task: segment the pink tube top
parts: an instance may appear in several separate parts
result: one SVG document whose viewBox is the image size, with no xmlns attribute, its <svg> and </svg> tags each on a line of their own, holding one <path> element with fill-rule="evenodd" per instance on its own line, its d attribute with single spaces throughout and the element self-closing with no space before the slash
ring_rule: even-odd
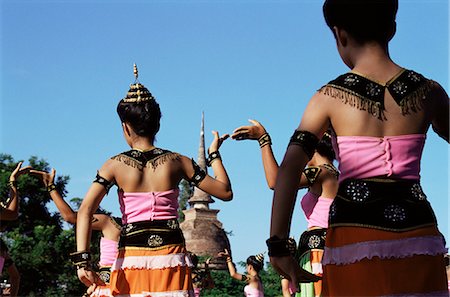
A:
<svg viewBox="0 0 450 297">
<path fill-rule="evenodd" d="M 333 145 L 339 165 L 340 177 L 340 181 L 350 178 L 366 178 L 378 176 L 386 176 L 394 178 L 420 180 L 420 162 L 425 142 L 426 135 L 422 134 L 410 134 L 408 135 L 386 136 L 382 137 L 362 136 L 339 136 L 333 139 Z"/>
<path fill-rule="evenodd" d="M 122 213 L 122 220 L 123 224 L 131 223 L 139 221 L 158 220 L 174 219 L 178 218 L 178 202 L 179 188 L 161 192 L 127 192 L 119 191 L 119 197 L 120 209 Z"/>
<path fill-rule="evenodd" d="M 264 293 L 257 288 L 251 287 L 250 285 L 246 285 L 244 288 L 244 293 L 246 297 L 264 297 Z"/>
<path fill-rule="evenodd" d="M 100 260 L 99 262 L 100 266 L 112 266 L 112 265 L 116 259 L 118 252 L 118 242 L 104 237 L 101 237 L 100 242 Z"/>
<path fill-rule="evenodd" d="M 303 197 L 301 201 L 301 205 L 303 210 L 305 214 L 308 225 L 307 224 L 308 229 L 314 227 L 328 228 L 328 220 L 329 210 L 333 199 L 322 197 L 312 193 L 308 191 Z"/>
</svg>

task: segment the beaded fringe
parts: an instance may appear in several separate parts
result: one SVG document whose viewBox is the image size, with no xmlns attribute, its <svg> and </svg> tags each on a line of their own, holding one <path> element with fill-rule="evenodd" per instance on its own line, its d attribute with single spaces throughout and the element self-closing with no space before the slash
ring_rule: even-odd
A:
<svg viewBox="0 0 450 297">
<path fill-rule="evenodd" d="M 326 85 L 318 90 L 325 95 L 330 96 L 334 98 L 340 99 L 344 104 L 349 104 L 350 106 L 358 108 L 358 109 L 367 111 L 370 115 L 377 116 L 381 120 L 386 120 L 384 113 L 384 109 L 382 103 L 373 101 L 363 97 L 347 89 L 340 88 L 339 86 L 331 85 Z"/>
<path fill-rule="evenodd" d="M 434 81 L 429 80 L 421 86 L 416 90 L 401 100 L 399 104 L 401 108 L 403 116 L 404 115 L 408 114 L 411 112 L 409 111 L 416 112 L 423 109 L 423 107 L 428 94 L 431 90 L 435 83 Z"/>
<path fill-rule="evenodd" d="M 156 169 L 158 165 L 163 165 L 166 161 L 171 160 L 180 160 L 180 155 L 176 153 L 167 153 L 147 161 L 145 164 L 133 158 L 123 154 L 120 154 L 113 157 L 111 159 L 121 162 L 131 167 L 136 168 L 140 171 L 142 171 L 147 165 L 149 162 L 151 165 L 153 170 L 155 170 Z"/>
</svg>

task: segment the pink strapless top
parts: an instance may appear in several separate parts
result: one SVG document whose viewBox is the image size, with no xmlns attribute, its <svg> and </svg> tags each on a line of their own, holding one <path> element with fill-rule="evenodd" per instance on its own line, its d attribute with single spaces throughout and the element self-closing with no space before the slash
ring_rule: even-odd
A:
<svg viewBox="0 0 450 297">
<path fill-rule="evenodd" d="M 257 288 L 251 287 L 250 285 L 246 285 L 244 288 L 244 295 L 247 297 L 264 297 L 264 293 Z"/>
<path fill-rule="evenodd" d="M 139 221 L 158 220 L 174 219 L 178 218 L 178 202 L 179 188 L 161 192 L 127 192 L 119 191 L 119 197 L 120 209 L 122 213 L 122 220 L 123 224 L 131 223 Z"/>
<path fill-rule="evenodd" d="M 322 197 L 312 193 L 308 191 L 303 197 L 301 201 L 301 205 L 304 212 L 308 225 L 308 229 L 314 227 L 328 228 L 328 220 L 329 210 L 333 199 Z"/>
<path fill-rule="evenodd" d="M 112 265 L 116 259 L 118 252 L 118 242 L 104 237 L 101 237 L 100 242 L 100 260 L 99 262 L 100 266 L 112 266 Z"/>
<path fill-rule="evenodd" d="M 420 162 L 425 142 L 426 135 L 422 134 L 411 134 L 409 135 L 387 136 L 383 137 L 361 136 L 339 136 L 333 139 L 333 145 L 339 165 L 340 177 L 340 181 L 350 178 L 368 178 L 378 176 L 386 176 L 394 178 L 420 180 Z"/>
</svg>

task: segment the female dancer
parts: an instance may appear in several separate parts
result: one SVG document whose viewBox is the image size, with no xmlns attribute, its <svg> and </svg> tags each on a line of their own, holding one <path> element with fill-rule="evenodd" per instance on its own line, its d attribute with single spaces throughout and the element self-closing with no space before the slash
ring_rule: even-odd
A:
<svg viewBox="0 0 450 297">
<path fill-rule="evenodd" d="M 119 253 L 112 269 L 110 288 L 113 296 L 150 296 L 184 296 L 193 294 L 191 275 L 191 262 L 186 252 L 183 235 L 178 225 L 177 216 L 179 184 L 182 179 L 188 180 L 201 189 L 225 201 L 232 200 L 232 190 L 218 150 L 221 144 L 228 136 L 219 137 L 218 133 L 214 132 L 214 139 L 209 149 L 208 163 L 213 169 L 216 178 L 212 178 L 192 160 L 177 153 L 154 147 L 155 137 L 158 132 L 161 114 L 159 106 L 152 94 L 141 84 L 137 81 L 137 70 L 135 66 L 136 83 L 132 84 L 126 97 L 119 102 L 117 110 L 122 123 L 124 137 L 131 150 L 119 154 L 106 161 L 99 171 L 95 180 L 86 195 L 79 210 L 77 221 L 77 252 L 71 256 L 78 263 L 78 277 L 87 287 L 98 281 L 91 269 L 89 248 L 90 244 L 91 216 L 113 183 L 117 185 L 124 226 L 119 245 Z"/>
<path fill-rule="evenodd" d="M 92 229 L 94 230 L 101 231 L 102 236 L 100 240 L 100 252 L 99 269 L 98 274 L 101 281 L 100 285 L 94 284 L 88 290 L 87 296 L 105 297 L 110 296 L 109 283 L 110 275 L 110 271 L 113 263 L 116 258 L 118 251 L 118 243 L 121 231 L 121 227 L 115 219 L 105 214 L 95 213 L 92 217 Z M 75 224 L 77 220 L 77 214 L 63 198 L 56 189 L 55 180 L 56 170 L 52 169 L 50 173 L 44 171 L 30 170 L 30 174 L 34 175 L 40 178 L 58 209 L 63 219 L 70 224 Z"/>
<path fill-rule="evenodd" d="M 308 187 L 308 191 L 303 197 L 301 201 L 301 205 L 308 223 L 308 229 L 301 235 L 298 246 L 297 257 L 302 268 L 318 276 L 322 276 L 322 267 L 321 263 L 325 241 L 329 210 L 331 204 L 338 190 L 338 178 L 339 174 L 333 163 L 335 156 L 331 142 L 331 137 L 327 132 L 318 144 L 312 159 L 308 162 L 307 167 L 298 178 L 298 188 L 303 188 Z M 234 130 L 231 136 L 233 139 L 240 140 L 249 139 L 258 140 L 261 150 L 266 179 L 269 187 L 273 188 L 275 184 L 278 171 L 278 164 L 273 154 L 270 137 L 263 125 L 254 119 L 249 121 L 254 125 L 248 126 L 242 126 Z M 321 279 L 313 283 L 300 283 L 301 291 L 300 296 L 321 296 Z M 286 281 L 282 281 L 282 288 L 285 293 L 289 290 Z"/>
<path fill-rule="evenodd" d="M 246 261 L 246 274 L 244 275 L 237 272 L 234 264 L 232 261 L 231 255 L 226 248 L 223 252 L 219 252 L 218 257 L 226 257 L 227 266 L 231 277 L 237 280 L 247 282 L 247 284 L 244 288 L 244 295 L 247 297 L 264 297 L 264 292 L 261 280 L 259 276 L 259 272 L 263 269 L 264 263 L 264 258 L 263 254 L 253 255 L 248 257 Z"/>
<path fill-rule="evenodd" d="M 9 196 L 5 202 L 0 202 L 0 221 L 5 220 L 5 221 L 9 220 L 13 220 L 17 219 L 19 211 L 19 198 L 17 186 L 17 179 L 22 175 L 28 173 L 31 168 L 30 166 L 25 167 L 21 169 L 23 162 L 19 162 L 15 169 L 11 173 L 8 184 L 9 188 Z"/>
<path fill-rule="evenodd" d="M 200 269 L 198 266 L 198 256 L 193 253 L 189 253 L 193 265 L 192 272 L 192 279 L 195 297 L 201 296 L 201 291 L 204 289 L 210 289 L 214 288 L 214 282 L 211 276 L 209 269 L 209 265 L 211 258 L 207 259 L 204 264 L 204 269 Z"/>
<path fill-rule="evenodd" d="M 331 124 L 335 133 L 333 137 L 341 174 L 338 193 L 331 206 L 323 262 L 323 295 L 328 296 L 389 296 L 393 295 L 448 296 L 443 255 L 446 251 L 442 236 L 439 232 L 434 214 L 420 186 L 420 161 L 427 131 L 430 126 L 445 140 L 449 142 L 449 98 L 440 85 L 411 70 L 404 69 L 393 62 L 389 56 L 388 44 L 395 32 L 395 20 L 398 4 L 396 0 L 327 0 L 324 4 L 325 19 L 335 37 L 339 54 L 351 71 L 340 76 L 323 87 L 310 100 L 299 126 L 292 137 L 278 174 L 275 188 L 271 224 L 271 236 L 267 242 L 272 263 L 280 273 L 295 281 L 301 276 L 299 266 L 292 260 L 285 248 L 299 174 L 312 156 L 319 138 Z"/>
<path fill-rule="evenodd" d="M 9 254 L 8 249 L 4 241 L 0 238 L 0 275 L 1 277 L 4 267 L 8 273 L 9 277 L 9 288 L 0 288 L 0 296 L 9 296 L 14 297 L 18 296 L 18 293 L 20 281 L 20 275 L 18 270 Z"/>
</svg>

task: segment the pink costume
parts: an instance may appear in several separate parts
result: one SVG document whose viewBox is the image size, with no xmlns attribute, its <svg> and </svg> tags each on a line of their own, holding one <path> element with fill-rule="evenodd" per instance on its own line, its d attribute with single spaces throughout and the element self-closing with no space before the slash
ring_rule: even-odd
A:
<svg viewBox="0 0 450 297">
<path fill-rule="evenodd" d="M 380 291 L 384 290 L 384 295 L 415 296 L 415 290 L 421 290 L 417 296 L 449 296 L 440 290 L 443 280 L 442 255 L 447 252 L 443 239 L 437 228 L 432 210 L 420 185 L 420 163 L 426 136 L 422 134 L 377 137 L 367 136 L 339 136 L 333 139 L 333 143 L 341 174 L 338 194 L 331 207 L 324 257 L 322 261 L 324 272 L 325 295 L 335 295 L 339 292 L 364 292 L 369 289 L 360 284 L 369 279 L 378 279 Z M 355 286 L 347 287 L 334 279 L 353 279 Z M 423 277 L 410 281 L 412 277 L 418 275 L 416 269 L 421 271 Z M 360 269 L 364 264 L 365 270 Z"/>
<path fill-rule="evenodd" d="M 244 288 L 244 295 L 247 297 L 264 297 L 264 293 L 257 288 L 251 287 L 250 285 L 246 285 Z"/>
<path fill-rule="evenodd" d="M 123 230 L 119 246 L 119 253 L 112 267 L 111 280 L 111 290 L 113 296 L 170 296 L 177 297 L 194 295 L 191 274 L 192 262 L 186 251 L 183 235 L 178 225 L 178 200 L 179 190 L 178 188 L 159 192 L 127 192 L 119 191 L 119 201 L 122 214 Z"/>
<path fill-rule="evenodd" d="M 179 189 L 173 189 L 168 191 L 158 192 L 127 192 L 119 191 L 119 197 L 120 209 L 122 213 L 122 220 L 123 224 L 131 223 L 141 221 L 146 221 L 176 219 L 178 218 L 178 201 Z"/>
<path fill-rule="evenodd" d="M 104 237 L 101 237 L 100 242 L 100 260 L 99 262 L 100 266 L 112 266 L 117 256 L 118 250 L 118 242 Z"/>
<path fill-rule="evenodd" d="M 322 197 L 308 191 L 303 197 L 301 201 L 301 205 L 306 217 L 308 225 L 308 229 L 313 227 L 328 228 L 328 215 L 330 206 L 333 201 L 333 199 Z"/>
<path fill-rule="evenodd" d="M 109 275 L 110 271 L 104 271 L 112 266 L 117 256 L 118 252 L 118 242 L 101 236 L 100 243 L 100 257 L 99 266 L 101 267 L 100 274 L 101 278 L 107 283 L 109 282 Z M 111 296 L 109 285 L 103 286 L 97 286 L 95 290 L 89 297 L 102 297 Z"/>
<path fill-rule="evenodd" d="M 410 135 L 405 135 L 378 137 L 364 136 L 340 136 L 333 139 L 333 145 L 339 165 L 340 177 L 340 181 L 350 178 L 367 178 L 379 176 L 387 176 L 393 178 L 419 180 L 420 176 L 420 161 L 425 141 L 426 136 L 422 134 L 412 134 Z"/>
</svg>

